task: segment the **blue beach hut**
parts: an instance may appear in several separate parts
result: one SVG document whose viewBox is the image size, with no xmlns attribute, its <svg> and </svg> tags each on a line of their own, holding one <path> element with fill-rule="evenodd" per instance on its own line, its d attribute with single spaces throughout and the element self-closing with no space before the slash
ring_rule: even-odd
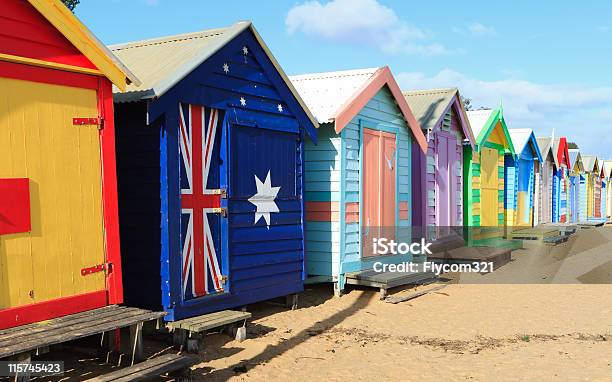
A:
<svg viewBox="0 0 612 382">
<path fill-rule="evenodd" d="M 534 134 L 532 129 L 524 128 L 522 129 L 509 129 L 509 134 L 516 152 L 516 156 L 506 155 L 505 160 L 506 173 L 514 173 L 514 196 L 513 200 L 506 198 L 507 210 L 514 210 L 514 214 L 513 225 L 532 227 L 534 222 L 533 216 L 534 212 L 535 186 L 535 175 L 537 167 L 542 163 L 542 157 Z M 510 183 L 507 179 L 506 186 Z"/>
<path fill-rule="evenodd" d="M 570 222 L 575 223 L 585 220 L 584 216 L 586 216 L 586 204 L 581 202 L 582 198 L 586 195 L 586 185 L 584 177 L 584 168 L 581 156 L 578 149 L 569 149 L 570 167 L 569 175 L 570 181 Z"/>
<path fill-rule="evenodd" d="M 115 110 L 117 118 L 117 148 L 120 219 L 126 304 L 166 310 L 166 320 L 171 321 L 295 293 L 303 290 L 304 268 L 304 143 L 306 138 L 315 142 L 317 124 L 251 22 L 240 22 L 229 27 L 112 46 L 112 51 L 142 78 L 142 84 L 129 86 L 126 93 L 115 93 Z"/>
</svg>

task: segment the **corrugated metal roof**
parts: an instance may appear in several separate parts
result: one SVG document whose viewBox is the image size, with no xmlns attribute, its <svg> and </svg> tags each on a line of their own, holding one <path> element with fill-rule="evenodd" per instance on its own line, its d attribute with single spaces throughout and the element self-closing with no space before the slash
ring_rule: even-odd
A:
<svg viewBox="0 0 612 382">
<path fill-rule="evenodd" d="M 335 114 L 359 88 L 367 82 L 380 68 L 364 69 L 317 73 L 290 76 L 289 78 L 319 123 L 323 123 L 332 122 L 332 118 Z"/>
<path fill-rule="evenodd" d="M 551 137 L 540 137 L 536 139 L 539 147 L 541 151 L 541 154 L 544 161 L 547 158 L 549 151 L 551 155 L 552 155 L 554 163 L 557 168 L 559 167 L 558 156 L 553 152 L 552 139 Z"/>
<path fill-rule="evenodd" d="M 604 170 L 604 176 L 608 178 L 611 176 L 612 176 L 612 160 L 605 160 L 601 162 Z"/>
<path fill-rule="evenodd" d="M 478 139 L 479 135 L 485 126 L 486 123 L 491 116 L 494 110 L 490 109 L 484 109 L 482 110 L 468 111 L 467 113 L 468 119 L 474 135 L 475 139 Z"/>
<path fill-rule="evenodd" d="M 520 154 L 525 148 L 525 147 L 529 142 L 530 137 L 534 130 L 527 128 L 516 128 L 514 129 L 508 129 L 512 142 L 517 154 Z"/>
<path fill-rule="evenodd" d="M 151 39 L 110 46 L 111 50 L 135 73 L 142 82 L 139 86 L 133 84 L 127 87 L 126 93 L 114 93 L 115 102 L 128 102 L 160 96 L 181 80 L 237 36 L 249 28 L 279 74 L 314 126 L 318 128 L 318 123 L 257 31 L 250 21 L 240 21 L 229 27 Z"/>
<path fill-rule="evenodd" d="M 596 162 L 597 160 L 596 156 L 590 155 L 585 155 L 581 157 L 583 158 L 582 159 L 585 171 L 590 172 L 594 171 Z"/>
<path fill-rule="evenodd" d="M 457 88 L 447 88 L 443 89 L 420 90 L 412 91 L 406 91 L 402 92 L 406 99 L 414 115 L 419 122 L 423 131 L 429 131 L 433 129 L 437 123 L 447 110 L 454 97 L 458 92 Z"/>
<path fill-rule="evenodd" d="M 206 59 L 202 56 L 209 56 L 224 45 L 230 28 L 216 29 L 128 43 L 110 46 L 111 51 L 135 72 L 142 82 L 140 86 L 132 85 L 128 86 L 125 93 L 114 97 L 119 101 L 133 101 L 162 94 L 169 84 L 173 84 L 179 81 Z"/>
</svg>

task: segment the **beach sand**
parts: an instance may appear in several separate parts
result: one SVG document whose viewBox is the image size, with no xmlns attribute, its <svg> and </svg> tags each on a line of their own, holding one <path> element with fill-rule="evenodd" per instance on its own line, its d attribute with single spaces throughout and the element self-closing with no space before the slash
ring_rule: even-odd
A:
<svg viewBox="0 0 612 382">
<path fill-rule="evenodd" d="M 528 243 L 525 249 L 514 252 L 512 262 L 491 274 L 462 277 L 461 282 L 478 282 L 482 284 L 455 284 L 456 277 L 445 288 L 404 303 L 390 304 L 379 300 L 375 289 L 353 289 L 340 298 L 333 297 L 330 285 L 309 286 L 300 297 L 300 308 L 292 312 L 266 303 L 253 306 L 254 317 L 248 328 L 249 338 L 243 342 L 232 341 L 225 335 L 210 335 L 205 338 L 201 355 L 203 362 L 194 368 L 197 381 L 245 381 L 298 380 L 303 381 L 390 380 L 549 381 L 612 381 L 612 250 L 612 227 L 580 231 L 565 244 L 551 247 Z M 410 289 L 395 292 L 400 295 L 415 291 Z M 509 284 L 516 281 L 541 284 Z M 424 285 L 416 290 L 432 288 Z M 593 281 L 599 284 L 580 284 Z"/>
</svg>

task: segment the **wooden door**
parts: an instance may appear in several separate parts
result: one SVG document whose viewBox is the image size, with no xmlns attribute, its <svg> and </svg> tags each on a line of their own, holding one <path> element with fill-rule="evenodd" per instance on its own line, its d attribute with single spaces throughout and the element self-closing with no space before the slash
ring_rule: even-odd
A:
<svg viewBox="0 0 612 382">
<path fill-rule="evenodd" d="M 454 187 L 456 179 L 453 170 L 455 164 L 456 148 L 457 143 L 456 137 L 442 133 L 438 133 L 437 138 L 436 149 L 437 154 L 436 173 L 436 224 L 440 227 L 453 225 L 456 219 L 456 193 Z"/>
<path fill-rule="evenodd" d="M 498 226 L 498 212 L 499 196 L 498 192 L 499 186 L 498 163 L 498 150 L 484 147 L 481 150 L 481 226 L 490 226 L 488 227 Z"/>
<path fill-rule="evenodd" d="M 392 239 L 396 216 L 396 166 L 397 162 L 395 134 L 369 129 L 363 129 L 362 166 L 363 173 L 362 178 L 363 183 L 362 188 L 362 244 L 364 257 L 374 256 L 372 249 L 372 239 L 384 237 Z"/>
<path fill-rule="evenodd" d="M 93 292 L 104 291 L 106 287 L 105 271 L 89 273 L 82 270 L 104 264 L 106 260 L 104 245 L 100 140 L 97 125 L 73 126 L 73 117 L 95 117 L 99 116 L 96 91 L 85 89 L 0 78 L 0 178 L 28 178 L 30 186 L 31 231 L 0 236 L 0 309 L 20 306 Z"/>
</svg>

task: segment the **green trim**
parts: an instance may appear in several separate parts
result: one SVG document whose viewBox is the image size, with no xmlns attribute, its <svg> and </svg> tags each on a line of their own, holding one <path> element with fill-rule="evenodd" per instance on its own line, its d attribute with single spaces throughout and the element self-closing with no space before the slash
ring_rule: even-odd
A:
<svg viewBox="0 0 612 382">
<path fill-rule="evenodd" d="M 492 132 L 496 126 L 498 122 L 500 122 L 508 147 L 503 147 L 508 151 L 507 153 L 516 156 L 515 150 L 508 130 L 507 126 L 503 117 L 503 112 L 501 107 L 492 112 L 484 127 L 481 131 L 476 139 L 478 146 L 483 146 L 488 144 L 487 140 Z"/>
</svg>

